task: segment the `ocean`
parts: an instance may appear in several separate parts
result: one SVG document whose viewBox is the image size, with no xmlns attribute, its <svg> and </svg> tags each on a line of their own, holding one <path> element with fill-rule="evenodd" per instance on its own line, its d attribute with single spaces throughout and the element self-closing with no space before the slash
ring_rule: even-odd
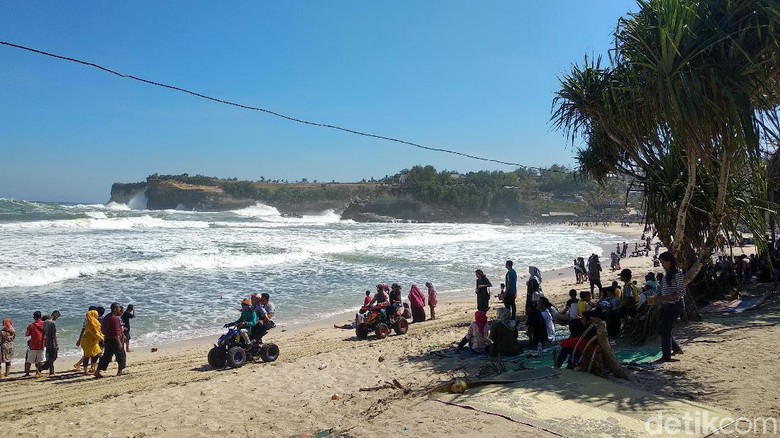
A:
<svg viewBox="0 0 780 438">
<path fill-rule="evenodd" d="M 131 323 L 134 346 L 150 346 L 221 333 L 221 325 L 238 318 L 241 300 L 253 293 L 269 292 L 277 308 L 276 322 L 282 326 L 318 320 L 360 307 L 365 293 L 379 283 L 400 283 L 405 297 L 412 283 L 432 282 L 442 297 L 473 297 L 474 271 L 481 268 L 493 282 L 496 293 L 505 273 L 504 260 L 512 259 L 521 278 L 532 264 L 543 271 L 571 266 L 572 258 L 602 253 L 601 244 L 612 237 L 596 231 L 565 226 L 518 226 L 441 223 L 359 223 L 341 220 L 334 210 L 297 218 L 283 217 L 275 208 L 261 204 L 245 209 L 223 212 L 145 211 L 143 198 L 124 205 L 39 203 L 0 198 L 0 318 L 11 318 L 18 332 L 16 357 L 23 357 L 25 328 L 37 309 L 46 314 L 58 309 L 63 314 L 58 323 L 62 355 L 78 355 L 75 343 L 89 305 L 135 304 L 137 318 Z"/>
</svg>

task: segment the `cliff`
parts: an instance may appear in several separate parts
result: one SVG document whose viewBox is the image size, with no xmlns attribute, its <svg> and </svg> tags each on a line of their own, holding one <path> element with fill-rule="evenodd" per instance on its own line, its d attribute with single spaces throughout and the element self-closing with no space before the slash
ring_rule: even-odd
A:
<svg viewBox="0 0 780 438">
<path fill-rule="evenodd" d="M 550 172 L 534 172 L 521 169 L 511 172 L 471 172 L 464 174 L 446 171 L 438 172 L 431 166 L 416 166 L 378 181 L 351 183 L 310 183 L 305 180 L 295 183 L 272 181 L 242 181 L 235 178 L 223 179 L 198 175 L 151 175 L 143 182 L 127 184 L 115 183 L 111 189 L 111 201 L 127 204 L 134 208 L 216 211 L 240 209 L 260 203 L 275 207 L 280 213 L 295 215 L 318 213 L 328 209 L 342 212 L 342 218 L 366 222 L 403 220 L 429 222 L 521 223 L 527 221 L 552 221 L 584 215 L 595 218 L 614 216 L 621 206 L 614 200 L 623 198 L 628 186 L 628 181 L 616 179 L 599 188 L 593 181 L 578 178 L 561 166 Z M 549 212 L 566 212 L 553 216 Z"/>
<path fill-rule="evenodd" d="M 110 201 L 118 203 L 130 204 L 134 198 L 141 193 L 145 193 L 146 203 L 146 208 L 153 210 L 166 209 L 175 209 L 205 211 L 220 211 L 244 208 L 256 204 L 256 200 L 245 198 L 235 198 L 225 193 L 222 188 L 215 186 L 190 184 L 169 180 L 148 180 L 147 182 L 126 184 L 116 183 L 112 185 Z"/>
</svg>

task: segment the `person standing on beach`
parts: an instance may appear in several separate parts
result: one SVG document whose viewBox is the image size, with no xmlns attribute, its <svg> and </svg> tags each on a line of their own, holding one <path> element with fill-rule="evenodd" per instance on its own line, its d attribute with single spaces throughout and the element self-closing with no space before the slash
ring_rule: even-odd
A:
<svg viewBox="0 0 780 438">
<path fill-rule="evenodd" d="M 428 303 L 430 311 L 430 319 L 432 320 L 436 319 L 435 316 L 435 308 L 438 302 L 437 298 L 437 294 L 434 287 L 431 282 L 426 282 L 425 285 L 428 291 Z"/>
<path fill-rule="evenodd" d="M 25 372 L 24 377 L 30 377 L 31 364 L 35 364 L 36 368 L 36 376 L 40 376 L 41 372 L 41 366 L 44 361 L 44 341 L 43 322 L 41 319 L 41 311 L 35 311 L 33 315 L 34 321 L 27 327 L 25 335 L 29 337 L 28 344 L 28 348 L 25 360 Z"/>
<path fill-rule="evenodd" d="M 683 298 L 686 292 L 684 277 L 683 272 L 677 267 L 675 259 L 669 251 L 662 253 L 659 257 L 663 268 L 665 272 L 664 278 L 661 282 L 661 288 L 660 295 L 653 297 L 650 303 L 661 305 L 659 329 L 659 333 L 661 340 L 662 357 L 657 362 L 666 362 L 677 361 L 671 357 L 675 354 L 682 354 L 683 351 L 672 336 L 672 331 L 674 322 L 681 314 L 683 310 Z"/>
<path fill-rule="evenodd" d="M 576 284 L 580 284 L 582 281 L 582 274 L 581 274 L 579 265 L 577 260 L 576 257 L 573 261 L 574 272 L 575 274 Z"/>
<path fill-rule="evenodd" d="M 121 306 L 115 302 L 111 304 L 111 314 L 105 317 L 103 321 L 102 327 L 105 338 L 105 351 L 99 362 L 98 368 L 95 374 L 95 378 L 100 378 L 105 377 L 100 373 L 106 371 L 113 356 L 115 356 L 118 366 L 117 376 L 123 375 L 126 364 L 126 356 L 123 347 L 123 332 L 121 324 Z"/>
<path fill-rule="evenodd" d="M 60 312 L 56 310 L 51 314 L 51 317 L 43 323 L 44 333 L 44 337 L 46 360 L 42 368 L 44 370 L 48 369 L 50 377 L 54 375 L 54 363 L 58 357 L 58 341 L 56 325 L 56 321 L 60 316 Z"/>
<path fill-rule="evenodd" d="M 9 377 L 14 351 L 14 342 L 16 333 L 11 320 L 9 319 L 4 319 L 2 328 L 0 328 L 0 373 L 2 373 L 2 364 L 5 364 L 4 377 Z"/>
<path fill-rule="evenodd" d="M 591 296 L 593 296 L 594 290 L 594 286 L 598 286 L 599 294 L 599 298 L 602 298 L 602 285 L 600 279 L 600 273 L 602 270 L 599 260 L 598 256 L 594 252 L 588 260 L 589 280 Z"/>
<path fill-rule="evenodd" d="M 483 271 L 479 269 L 475 271 L 476 277 L 476 287 L 475 292 L 477 296 L 477 310 L 484 312 L 488 312 L 490 295 L 489 288 L 493 286 L 486 276 Z"/>
<path fill-rule="evenodd" d="M 540 299 L 543 295 L 541 288 L 542 277 L 541 272 L 538 268 L 533 266 L 529 266 L 528 271 L 530 278 L 526 283 L 527 287 L 527 292 L 526 307 L 530 304 L 536 307 Z"/>
<path fill-rule="evenodd" d="M 424 322 L 426 319 L 425 310 L 425 297 L 416 284 L 412 284 L 408 297 L 409 303 L 411 308 L 412 318 L 412 322 Z"/>
<path fill-rule="evenodd" d="M 126 310 L 122 314 L 121 319 L 123 327 L 124 335 L 124 342 L 125 352 L 131 352 L 130 345 L 131 334 L 130 333 L 130 320 L 136 317 L 135 313 L 135 309 L 133 304 L 129 304 Z"/>
<path fill-rule="evenodd" d="M 514 320 L 516 316 L 517 281 L 517 276 L 516 272 L 513 268 L 513 261 L 507 260 L 505 264 L 507 271 L 505 278 L 505 282 L 506 288 L 503 301 L 505 307 L 511 310 L 511 318 Z"/>
</svg>

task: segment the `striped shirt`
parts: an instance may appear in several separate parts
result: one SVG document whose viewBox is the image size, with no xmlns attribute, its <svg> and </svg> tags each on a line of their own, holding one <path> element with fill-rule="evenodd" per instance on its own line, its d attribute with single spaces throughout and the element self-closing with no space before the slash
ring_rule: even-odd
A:
<svg viewBox="0 0 780 438">
<path fill-rule="evenodd" d="M 681 298 L 686 294 L 686 290 L 683 272 L 679 269 L 676 269 L 675 275 L 672 279 L 671 285 L 667 283 L 667 278 L 664 278 L 661 282 L 661 296 L 667 296 L 676 295 Z"/>
</svg>

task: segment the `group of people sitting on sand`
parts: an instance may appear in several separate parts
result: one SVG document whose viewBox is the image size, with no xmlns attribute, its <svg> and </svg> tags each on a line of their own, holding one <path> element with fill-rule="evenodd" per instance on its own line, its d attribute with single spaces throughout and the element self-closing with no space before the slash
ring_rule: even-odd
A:
<svg viewBox="0 0 780 438">
<path fill-rule="evenodd" d="M 674 321 L 682 315 L 685 290 L 683 274 L 677 267 L 671 252 L 664 252 L 659 258 L 665 272 L 656 274 L 649 272 L 640 288 L 630 269 L 621 269 L 619 277 L 622 283 L 614 282 L 608 287 L 598 287 L 599 297 L 594 299 L 592 291 L 581 291 L 578 298 L 576 289 L 569 290 L 569 298 L 560 310 L 545 297 L 541 288 L 541 272 L 533 266 L 529 267 L 525 307 L 525 319 L 516 318 L 513 311 L 517 295 L 516 289 L 516 274 L 510 261 L 506 262 L 507 274 L 499 298 L 504 306 L 496 310 L 496 317 L 492 324 L 488 324 L 487 305 L 483 291 L 490 287 L 490 282 L 481 270 L 477 270 L 477 310 L 466 334 L 459 343 L 452 345 L 457 353 L 465 348 L 474 353 L 495 356 L 512 356 L 521 353 L 524 348 L 531 348 L 530 356 L 538 356 L 543 349 L 557 344 L 554 355 L 555 366 L 577 367 L 583 356 L 592 355 L 595 349 L 592 340 L 596 335 L 597 327 L 593 322 L 604 321 L 608 338 L 614 338 L 619 336 L 623 322 L 637 315 L 645 306 L 660 305 L 659 333 L 661 337 L 662 355 L 658 362 L 672 361 L 672 355 L 681 354 L 682 350 L 672 336 Z M 555 323 L 569 326 L 569 338 L 556 342 Z M 517 340 L 521 328 L 526 332 L 527 340 Z"/>
<path fill-rule="evenodd" d="M 131 303 L 126 309 L 118 303 L 111 303 L 109 315 L 105 315 L 105 308 L 101 306 L 90 306 L 86 314 L 76 345 L 82 349 L 83 354 L 80 360 L 74 365 L 74 369 L 92 375 L 97 378 L 102 378 L 114 356 L 118 365 L 117 375 L 123 375 L 126 364 L 126 352 L 130 352 L 130 341 L 131 337 L 130 320 L 135 318 L 135 308 Z M 25 357 L 25 371 L 23 377 L 29 377 L 33 366 L 35 366 L 35 377 L 41 376 L 43 371 L 48 371 L 50 377 L 55 375 L 55 362 L 58 357 L 60 346 L 56 323 L 62 313 L 56 309 L 49 315 L 44 315 L 39 311 L 33 312 L 33 320 L 26 328 L 25 335 L 28 339 Z M 0 355 L 5 368 L 4 377 L 9 377 L 14 350 L 16 331 L 10 319 L 5 319 L 0 334 Z"/>
</svg>

